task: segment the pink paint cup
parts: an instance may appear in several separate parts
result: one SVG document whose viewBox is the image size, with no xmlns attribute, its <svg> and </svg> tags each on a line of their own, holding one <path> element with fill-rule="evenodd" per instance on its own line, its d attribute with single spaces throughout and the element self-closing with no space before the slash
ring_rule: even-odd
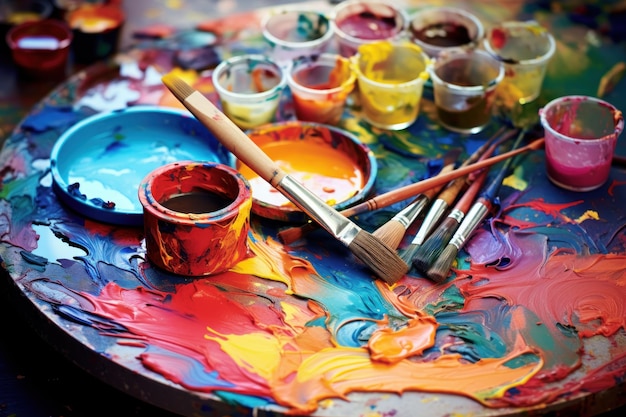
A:
<svg viewBox="0 0 626 417">
<path fill-rule="evenodd" d="M 565 96 L 553 100 L 539 111 L 540 119 L 545 132 L 545 147 L 547 176 L 555 184 L 563 188 L 574 191 L 590 191 L 602 186 L 608 179 L 617 140 L 623 129 L 624 123 L 622 112 L 609 103 L 593 97 L 583 96 Z"/>
<path fill-rule="evenodd" d="M 202 276 L 215 274 L 226 271 L 248 256 L 248 237 L 252 197 L 250 185 L 242 175 L 233 168 L 219 163 L 180 161 L 157 168 L 145 177 L 139 188 L 139 199 L 143 207 L 146 253 L 149 260 L 158 267 L 172 273 L 187 276 Z"/>
</svg>

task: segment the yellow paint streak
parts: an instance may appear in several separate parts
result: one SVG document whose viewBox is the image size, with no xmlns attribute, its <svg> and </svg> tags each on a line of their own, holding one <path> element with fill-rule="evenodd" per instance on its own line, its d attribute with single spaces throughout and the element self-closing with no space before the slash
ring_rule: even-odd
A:
<svg viewBox="0 0 626 417">
<path fill-rule="evenodd" d="M 254 256 L 240 262 L 231 270 L 235 272 L 252 275 L 271 280 L 284 283 L 288 287 L 286 294 L 292 294 L 293 281 L 292 277 L 297 278 L 299 274 L 305 275 L 310 274 L 315 274 L 315 270 L 309 262 L 301 258 L 293 257 L 286 253 L 283 245 L 268 236 L 264 241 L 257 232 L 251 230 L 252 239 L 249 239 L 249 247 Z"/>
<path fill-rule="evenodd" d="M 595 211 L 591 210 L 588 210 L 575 221 L 577 223 L 581 223 L 585 221 L 590 219 L 595 220 L 599 220 L 600 218 L 599 214 Z"/>
<path fill-rule="evenodd" d="M 515 169 L 514 173 L 510 175 L 503 180 L 503 184 L 511 188 L 521 191 L 525 190 L 528 186 L 528 182 L 523 179 L 523 167 L 519 167 Z"/>
<path fill-rule="evenodd" d="M 267 380 L 271 378 L 281 360 L 282 354 L 282 347 L 280 341 L 276 338 L 269 334 L 261 333 L 253 333 L 242 335 L 226 335 L 220 334 L 211 329 L 206 329 L 215 334 L 215 336 L 209 334 L 205 335 L 205 339 L 218 343 L 223 351 L 236 362 L 239 367 L 251 373 L 256 374 Z"/>
</svg>

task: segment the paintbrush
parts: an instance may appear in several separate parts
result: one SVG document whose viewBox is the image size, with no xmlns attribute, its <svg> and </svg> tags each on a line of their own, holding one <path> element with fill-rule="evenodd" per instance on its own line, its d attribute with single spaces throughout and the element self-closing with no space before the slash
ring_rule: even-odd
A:
<svg viewBox="0 0 626 417">
<path fill-rule="evenodd" d="M 468 182 L 468 176 L 464 176 L 450 181 L 432 204 L 417 232 L 410 244 L 399 253 L 401 257 L 409 266 L 415 255 L 417 250 L 441 219 L 444 214 L 456 199 L 458 195 Z M 479 160 L 492 155 L 497 146 L 510 138 L 514 131 L 510 131 L 505 135 L 501 137 L 507 128 L 503 126 L 481 146 L 472 153 L 463 163 L 461 167 L 466 166 Z"/>
<path fill-rule="evenodd" d="M 485 168 L 477 176 L 441 223 L 437 227 L 417 248 L 412 251 L 412 258 L 410 253 L 402 254 L 401 257 L 407 264 L 412 265 L 420 272 L 426 273 L 434 262 L 441 254 L 458 228 L 465 215 L 474 202 L 486 179 L 489 168 Z"/>
<path fill-rule="evenodd" d="M 503 161 L 507 159 L 528 151 L 541 149 L 544 144 L 544 139 L 540 138 L 523 147 L 488 158 L 469 165 L 446 172 L 442 172 L 437 175 L 412 184 L 407 185 L 377 196 L 354 206 L 341 213 L 348 217 L 368 211 L 373 211 L 383 207 L 391 205 L 412 198 L 432 188 L 442 186 L 455 179 Z M 300 239 L 308 232 L 315 230 L 315 226 L 309 223 L 303 225 L 281 230 L 277 236 L 284 244 L 290 244 Z"/>
<path fill-rule="evenodd" d="M 411 196 L 401 199 L 394 198 L 395 190 L 393 190 L 374 197 L 354 206 L 344 209 L 340 213 L 346 217 L 350 217 L 367 212 L 374 211 L 378 209 L 384 208 L 416 196 Z M 290 244 L 297 241 L 307 234 L 313 231 L 317 228 L 315 223 L 309 222 L 303 225 L 286 228 L 278 232 L 277 236 L 282 243 L 286 244 Z M 451 163 L 444 166 L 438 175 L 453 172 L 455 164 Z M 444 185 L 440 185 L 432 188 L 436 192 Z M 427 188 L 424 193 L 429 191 Z M 416 195 L 421 194 L 416 192 Z"/>
<path fill-rule="evenodd" d="M 443 282 L 449 274 L 451 267 L 459 252 L 471 235 L 494 208 L 497 195 L 503 180 L 507 174 L 512 163 L 512 159 L 507 159 L 503 164 L 491 182 L 481 193 L 478 199 L 472 206 L 466 214 L 448 243 L 426 273 L 429 278 L 436 282 Z M 527 131 L 521 130 L 512 147 L 514 150 L 519 144 Z"/>
<path fill-rule="evenodd" d="M 266 154 L 236 125 L 226 116 L 204 95 L 173 74 L 168 74 L 161 78 L 163 82 L 174 95 L 199 121 L 205 125 L 222 144 L 240 160 L 287 198 L 349 249 L 359 260 L 389 284 L 393 284 L 403 277 L 408 270 L 408 265 L 390 248 L 378 239 L 355 224 L 330 206 L 292 177 L 285 172 Z"/>
<path fill-rule="evenodd" d="M 428 190 L 421 194 L 410 203 L 403 209 L 397 213 L 388 221 L 373 232 L 372 234 L 380 239 L 390 247 L 395 249 L 399 246 L 406 231 L 428 205 L 432 199 L 437 193 L 438 189 Z"/>
</svg>

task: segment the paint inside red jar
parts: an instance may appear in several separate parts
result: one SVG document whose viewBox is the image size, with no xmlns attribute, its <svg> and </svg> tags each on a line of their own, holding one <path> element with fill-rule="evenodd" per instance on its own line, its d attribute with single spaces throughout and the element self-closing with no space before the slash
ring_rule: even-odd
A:
<svg viewBox="0 0 626 417">
<path fill-rule="evenodd" d="M 233 199 L 220 194 L 205 190 L 199 190 L 195 191 L 172 195 L 165 200 L 160 202 L 160 204 L 169 209 L 181 213 L 192 213 L 196 214 L 209 213 L 223 209 L 233 202 Z"/>
<path fill-rule="evenodd" d="M 396 18 L 393 16 L 381 16 L 370 11 L 364 11 L 362 12 L 349 15 L 341 19 L 336 22 L 337 26 L 345 33 L 356 38 L 369 40 L 386 39 L 395 36 L 398 31 Z"/>
</svg>

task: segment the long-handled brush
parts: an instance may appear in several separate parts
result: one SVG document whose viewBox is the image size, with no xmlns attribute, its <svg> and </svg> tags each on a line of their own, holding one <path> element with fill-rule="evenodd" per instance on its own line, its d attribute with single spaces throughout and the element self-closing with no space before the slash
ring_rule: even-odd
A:
<svg viewBox="0 0 626 417">
<path fill-rule="evenodd" d="M 484 183 L 488 173 L 488 167 L 477 176 L 449 213 L 425 241 L 413 251 L 413 257 L 409 258 L 408 253 L 401 256 L 406 263 L 413 266 L 419 271 L 423 273 L 427 272 L 433 263 L 441 254 L 458 228 L 468 210 L 470 209 Z"/>
<path fill-rule="evenodd" d="M 421 199 L 421 195 L 425 195 L 429 200 L 444 186 L 442 185 L 436 185 L 419 193 L 403 198 L 399 198 L 395 190 L 375 196 L 361 203 L 343 210 L 339 213 L 347 217 L 350 217 L 384 208 L 408 199 L 414 197 L 416 200 Z M 277 236 L 282 243 L 286 244 L 290 244 L 300 239 L 317 228 L 317 224 L 309 222 L 303 225 L 286 228 L 278 232 Z M 454 170 L 455 164 L 451 163 L 444 166 L 440 171 L 438 175 L 443 175 Z"/>
<path fill-rule="evenodd" d="M 503 181 L 509 170 L 512 163 L 512 159 L 507 159 L 503 164 L 488 186 L 481 193 L 479 198 L 472 206 L 459 225 L 453 236 L 429 269 L 426 271 L 426 275 L 435 282 L 443 282 L 448 276 L 453 263 L 457 256 L 459 251 L 465 244 L 471 235 L 494 208 L 498 192 Z M 515 142 L 512 147 L 514 149 L 518 146 L 527 131 L 521 130 Z"/>
<path fill-rule="evenodd" d="M 418 249 L 424 242 L 428 236 L 438 224 L 443 216 L 456 199 L 458 195 L 465 187 L 469 181 L 468 175 L 452 180 L 439 194 L 429 209 L 416 234 L 408 246 L 402 249 L 399 254 L 404 261 L 410 265 L 415 256 Z M 514 132 L 512 129 L 506 132 L 507 128 L 504 127 L 500 129 L 481 146 L 472 153 L 463 163 L 461 167 L 466 166 L 479 160 L 491 156 L 497 147 L 503 142 L 509 140 Z"/>
<path fill-rule="evenodd" d="M 346 211 L 344 215 L 348 217 L 368 211 L 372 211 L 382 207 L 380 203 L 383 200 L 387 206 L 393 204 L 412 198 L 422 193 L 435 187 L 441 187 L 453 180 L 479 170 L 493 165 L 528 151 L 541 149 L 544 144 L 544 138 L 539 138 L 523 147 L 516 149 L 446 172 L 442 172 L 437 175 L 412 184 L 407 185 L 380 195 L 345 210 L 350 210 L 349 215 Z M 288 244 L 295 242 L 311 231 L 316 229 L 308 223 L 305 225 L 284 229 L 278 233 L 278 237 L 283 243 Z"/>
<path fill-rule="evenodd" d="M 402 240 L 406 231 L 410 226 L 419 216 L 428 205 L 436 194 L 436 190 L 429 190 L 421 194 L 403 209 L 394 215 L 391 219 L 375 230 L 372 234 L 382 240 L 390 247 L 394 249 L 398 247 Z"/>
<path fill-rule="evenodd" d="M 391 285 L 401 279 L 408 270 L 408 265 L 390 248 L 378 239 L 355 224 L 331 207 L 296 180 L 285 172 L 266 154 L 238 127 L 201 93 L 173 74 L 168 74 L 163 77 L 163 82 L 174 95 L 200 122 L 204 124 L 225 147 L 244 163 L 296 205 L 300 209 L 343 244 L 364 264 L 381 278 Z"/>
</svg>

